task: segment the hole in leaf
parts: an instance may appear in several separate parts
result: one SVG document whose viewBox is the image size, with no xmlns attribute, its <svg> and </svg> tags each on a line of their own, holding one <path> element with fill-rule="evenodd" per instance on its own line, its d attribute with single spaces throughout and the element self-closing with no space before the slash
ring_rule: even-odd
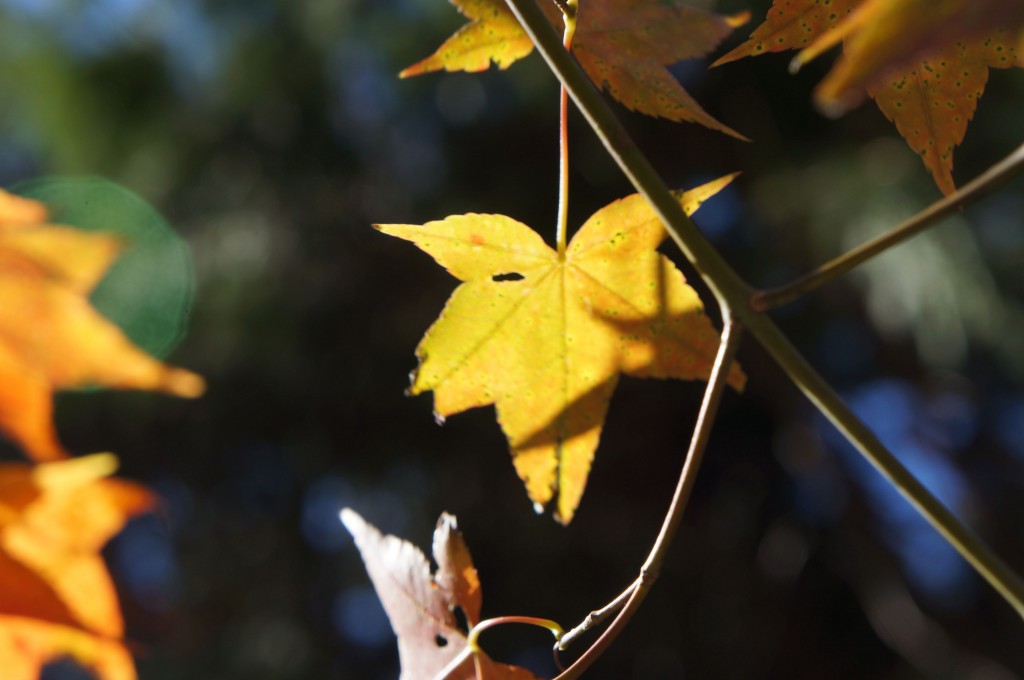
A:
<svg viewBox="0 0 1024 680">
<path fill-rule="evenodd" d="M 511 272 L 507 273 L 496 274 L 492 276 L 492 280 L 496 282 L 519 281 L 524 279 L 525 277 L 521 274 L 517 272 Z"/>
<path fill-rule="evenodd" d="M 438 633 L 435 637 L 435 644 L 440 648 L 446 647 L 448 644 L 448 640 L 443 636 Z"/>
<path fill-rule="evenodd" d="M 462 607 L 456 605 L 456 606 L 451 607 L 451 611 L 455 619 L 455 622 L 457 629 L 468 636 L 469 626 L 467 617 Z"/>
</svg>

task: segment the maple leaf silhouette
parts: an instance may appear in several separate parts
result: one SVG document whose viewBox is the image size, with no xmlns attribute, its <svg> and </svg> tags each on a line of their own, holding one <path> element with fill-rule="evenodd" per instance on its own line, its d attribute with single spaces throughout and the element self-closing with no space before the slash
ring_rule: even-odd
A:
<svg viewBox="0 0 1024 680">
<path fill-rule="evenodd" d="M 674 1 L 641 0 L 586 0 L 580 7 L 572 51 L 592 80 L 630 110 L 675 121 L 694 122 L 741 139 L 745 137 L 711 117 L 683 88 L 665 67 L 684 60 L 702 57 L 715 48 L 736 27 L 746 22 L 748 14 L 724 17 Z M 406 77 L 439 70 L 474 72 L 484 70 L 493 62 L 503 69 L 533 51 L 533 44 L 503 0 L 450 0 L 470 21 L 446 41 L 434 54 L 402 71 L 399 76 Z M 541 5 L 553 26 L 561 26 L 561 15 L 552 3 L 546 2 Z"/>
<path fill-rule="evenodd" d="M 0 429 L 21 445 L 29 456 L 40 461 L 67 457 L 57 438 L 52 421 L 52 392 L 58 389 L 91 386 L 160 390 L 182 397 L 197 397 L 204 389 L 203 379 L 189 371 L 166 366 L 134 346 L 121 330 L 101 316 L 89 303 L 88 296 L 117 256 L 120 240 L 107 235 L 45 224 L 46 210 L 41 204 L 0 192 Z"/>
<path fill-rule="evenodd" d="M 989 68 L 1004 68 L 1023 64 L 1016 47 L 1024 21 L 1024 3 L 994 0 L 775 0 L 766 18 L 747 41 L 715 62 L 713 67 L 747 56 L 801 48 L 793 66 L 798 66 L 843 40 L 844 54 L 815 91 L 815 100 L 825 111 L 836 115 L 860 101 L 865 94 L 871 97 L 928 168 L 940 189 L 947 195 L 957 190 L 952 175 L 954 150 L 962 141 L 987 82 Z"/>
<path fill-rule="evenodd" d="M 433 680 L 462 654 L 466 659 L 450 670 L 445 680 L 535 680 L 535 676 L 525 669 L 496 662 L 482 652 L 465 655 L 468 643 L 465 631 L 459 629 L 455 611 L 460 608 L 470 628 L 479 623 L 482 599 L 480 580 L 454 516 L 445 513 L 439 518 L 433 539 L 433 557 L 439 568 L 433 576 L 426 558 L 418 548 L 399 538 L 383 535 L 354 511 L 346 508 L 341 513 L 342 521 L 355 540 L 370 577 L 397 636 L 401 666 L 401 680 Z"/>
<path fill-rule="evenodd" d="M 544 506 L 558 494 L 555 515 L 560 522 L 569 523 L 580 501 L 611 397 L 620 373 L 641 377 L 707 379 L 720 341 L 697 295 L 673 264 L 655 250 L 667 234 L 649 204 L 638 194 L 614 202 L 593 215 L 574 236 L 563 257 L 547 246 L 538 234 L 522 223 L 501 215 L 460 215 L 422 225 L 375 225 L 384 233 L 412 241 L 464 282 L 455 290 L 441 315 L 415 350 L 421 362 L 412 379 L 411 395 L 433 390 L 435 413 L 441 418 L 475 407 L 495 403 L 499 422 L 510 443 L 515 467 L 535 505 Z M 688 214 L 732 179 L 730 175 L 677 196 Z M 741 389 L 745 377 L 735 368 L 729 382 Z"/>
</svg>

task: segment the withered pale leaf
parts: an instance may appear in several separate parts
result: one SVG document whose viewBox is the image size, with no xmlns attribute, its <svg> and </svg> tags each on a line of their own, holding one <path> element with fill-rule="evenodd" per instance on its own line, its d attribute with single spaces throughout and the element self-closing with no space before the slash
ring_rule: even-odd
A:
<svg viewBox="0 0 1024 680">
<path fill-rule="evenodd" d="M 438 674 L 467 651 L 466 631 L 459 629 L 454 609 L 461 608 L 470 626 L 479 622 L 480 602 L 480 583 L 467 548 L 452 515 L 442 514 L 434 534 L 433 551 L 439 570 L 433 575 L 424 553 L 411 544 L 394 536 L 384 536 L 355 512 L 346 508 L 341 513 L 342 521 L 353 537 L 375 588 L 397 636 L 402 680 L 434 680 Z M 495 662 L 481 652 L 467 657 L 447 676 L 448 680 L 533 680 L 535 676 L 524 669 Z"/>
</svg>

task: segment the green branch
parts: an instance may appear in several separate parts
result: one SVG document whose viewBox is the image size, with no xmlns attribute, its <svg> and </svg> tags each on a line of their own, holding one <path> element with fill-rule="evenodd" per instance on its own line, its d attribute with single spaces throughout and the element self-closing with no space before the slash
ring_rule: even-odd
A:
<svg viewBox="0 0 1024 680">
<path fill-rule="evenodd" d="M 1024 144 L 1009 155 L 953 194 L 938 201 L 889 231 L 839 256 L 827 263 L 785 285 L 773 289 L 755 292 L 749 302 L 755 310 L 764 311 L 786 304 L 832 280 L 905 240 L 938 223 L 951 214 L 973 203 L 990 194 L 1024 169 Z"/>
<path fill-rule="evenodd" d="M 563 49 L 561 41 L 533 0 L 505 0 L 540 52 L 613 158 L 636 188 L 648 201 L 665 225 L 671 237 L 694 266 L 717 300 L 726 318 L 735 318 L 758 340 L 804 394 L 968 561 L 1024 618 L 1024 582 L 928 491 L 881 443 L 878 439 L 843 402 L 823 378 L 816 372 L 768 317 L 748 305 L 751 289 L 707 241 L 673 198 L 663 181 L 633 141 L 573 57 Z M 638 595 L 634 592 L 623 611 L 629 610 Z"/>
</svg>

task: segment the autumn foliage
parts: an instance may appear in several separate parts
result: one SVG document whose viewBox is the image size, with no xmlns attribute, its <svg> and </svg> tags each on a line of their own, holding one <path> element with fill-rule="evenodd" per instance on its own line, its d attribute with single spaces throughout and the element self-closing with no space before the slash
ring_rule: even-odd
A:
<svg viewBox="0 0 1024 680">
<path fill-rule="evenodd" d="M 640 195 L 614 202 L 593 215 L 566 246 L 560 224 L 558 249 L 551 249 L 535 231 L 507 216 L 479 214 L 456 215 L 421 225 L 376 225 L 381 232 L 413 242 L 462 282 L 415 350 L 420 364 L 412 376 L 411 395 L 433 390 L 437 421 L 470 408 L 494 404 L 517 471 L 538 511 L 554 500 L 556 520 L 568 524 L 578 507 L 618 375 L 708 380 L 720 343 L 698 297 L 667 257 L 656 252 L 666 233 L 657 213 Z M 986 84 L 989 69 L 1023 65 L 1019 52 L 1024 5 L 993 0 L 774 0 L 766 18 L 743 43 L 718 59 L 715 66 L 770 52 L 801 50 L 790 66 L 794 70 L 841 42 L 845 51 L 814 94 L 820 110 L 836 116 L 870 96 L 922 160 L 943 193 L 954 194 L 953 151 L 961 142 Z M 695 122 L 744 140 L 744 136 L 705 113 L 667 70 L 674 62 L 706 56 L 748 16 L 723 17 L 673 0 L 560 0 L 539 5 L 555 30 L 565 27 L 563 43 L 595 85 L 630 110 L 675 121 Z M 463 632 L 453 629 L 450 611 L 462 607 L 472 628 L 479 621 L 478 577 L 460 540 L 456 568 L 447 553 L 453 521 L 443 516 L 434 540 L 438 573 L 432 576 L 421 552 L 397 538 L 384 537 L 350 510 L 342 516 L 356 542 L 398 637 L 404 678 L 518 677 L 519 670 L 491 671 L 487 657 L 474 648 L 475 669 L 470 673 Z M 493 63 L 503 69 L 534 51 L 533 43 L 503 0 L 450 0 L 468 20 L 430 56 L 400 72 L 403 78 L 439 70 L 478 72 Z M 731 179 L 725 178 L 675 196 L 688 215 Z M 563 102 L 561 203 L 567 200 L 565 111 Z M 743 388 L 745 375 L 733 364 L 726 378 L 733 387 Z"/>
<path fill-rule="evenodd" d="M 600 208 L 565 243 L 564 230 L 554 248 L 536 231 L 509 216 L 466 213 L 420 224 L 378 224 L 378 231 L 412 243 L 461 281 L 414 352 L 418 361 L 409 394 L 432 392 L 437 421 L 473 408 L 494 405 L 515 469 L 537 511 L 551 506 L 558 522 L 569 525 L 581 501 L 619 376 L 716 382 L 742 392 L 748 376 L 721 351 L 726 344 L 678 266 L 659 250 L 668 234 L 661 214 L 639 193 Z M 132 680 L 136 676 L 116 590 L 99 551 L 131 518 L 152 509 L 159 501 L 143 486 L 109 478 L 118 463 L 111 453 L 72 457 L 58 439 L 52 396 L 56 391 L 92 387 L 150 390 L 193 399 L 206 389 L 202 377 L 149 356 L 92 306 L 89 297 L 125 246 L 117 237 L 50 223 L 45 205 L 0 190 L 0 431 L 33 462 L 0 464 L 0 677 L 33 680 L 51 660 L 71 657 L 104 680 Z M 712 66 L 775 52 L 795 51 L 793 70 L 841 45 L 842 53 L 813 96 L 820 110 L 835 116 L 871 98 L 923 162 L 943 194 L 956 193 L 953 160 L 986 86 L 990 69 L 1023 66 L 1024 3 L 984 0 L 774 0 L 763 22 Z M 630 111 L 678 122 L 692 122 L 756 145 L 706 112 L 668 70 L 681 61 L 707 57 L 749 20 L 749 13 L 725 16 L 676 0 L 541 0 L 541 8 L 552 27 L 574 26 L 570 52 L 596 87 Z M 483 623 L 481 581 L 453 516 L 442 514 L 433 538 L 434 571 L 424 554 L 408 542 L 381 533 L 350 509 L 341 518 L 353 537 L 398 638 L 403 678 L 530 680 L 532 672 L 491 660 L 476 644 L 475 633 Z M 451 0 L 468 21 L 429 56 L 400 72 L 404 78 L 442 70 L 472 72 L 507 67 L 534 51 L 534 43 L 503 0 Z M 689 216 L 734 179 L 729 175 L 665 199 Z"/>
<path fill-rule="evenodd" d="M 671 120 L 695 122 L 739 138 L 743 136 L 707 114 L 665 67 L 683 60 L 705 56 L 736 28 L 747 21 L 747 14 L 724 17 L 681 3 L 662 3 L 649 0 L 604 0 L 598 3 L 586 4 L 580 16 L 572 51 L 592 79 L 625 107 L 638 112 Z M 475 72 L 486 69 L 492 61 L 503 69 L 533 52 L 533 45 L 503 0 L 453 0 L 453 4 L 472 21 L 460 29 L 431 56 L 403 70 L 400 75 L 406 77 L 438 70 Z M 554 3 L 546 2 L 541 5 L 553 25 L 560 26 L 563 20 Z"/>
<path fill-rule="evenodd" d="M 124 626 L 116 592 L 99 550 L 133 516 L 151 509 L 156 499 L 142 486 L 104 478 L 116 469 L 116 459 L 109 453 L 37 465 L 0 463 L 0 667 L 6 680 L 34 680 L 47 662 L 68 656 L 95 672 L 99 680 L 133 680 L 136 671 L 124 642 Z M 159 390 L 183 397 L 197 397 L 204 389 L 203 379 L 191 372 L 164 365 L 134 346 L 121 330 L 93 309 L 88 296 L 118 255 L 121 244 L 115 237 L 47 223 L 47 209 L 43 204 L 0 191 L 0 361 L 0 431 L 19 444 L 28 457 L 40 462 L 69 458 L 57 438 L 53 418 L 52 394 L 55 390 L 89 386 Z"/>
<path fill-rule="evenodd" d="M 425 556 L 418 548 L 400 538 L 383 535 L 354 511 L 345 508 L 340 517 L 354 539 L 398 638 L 403 680 L 437 677 L 443 671 L 450 680 L 530 680 L 536 677 L 527 670 L 493 661 L 480 649 L 471 649 L 466 630 L 461 628 L 455 612 L 459 610 L 470 629 L 481 622 L 482 592 L 480 579 L 454 516 L 444 514 L 439 518 L 433 539 L 432 554 L 438 570 L 433 574 Z"/>
<path fill-rule="evenodd" d="M 19 443 L 30 457 L 42 461 L 67 457 L 57 438 L 52 417 L 52 393 L 57 390 L 89 386 L 158 390 L 184 397 L 196 397 L 204 391 L 203 379 L 189 371 L 166 366 L 134 346 L 121 330 L 93 309 L 88 296 L 116 258 L 121 244 L 114 237 L 46 223 L 47 211 L 41 203 L 0 193 L 0 299 L 5 303 L 0 309 L 0 430 Z"/>
<path fill-rule="evenodd" d="M 34 466 L 10 463 L 0 465 L 0 666 L 9 680 L 34 680 L 46 662 L 68 656 L 96 672 L 99 680 L 130 680 L 136 676 L 130 655 L 123 642 L 124 626 L 114 585 L 99 553 L 104 544 L 133 516 L 152 508 L 156 499 L 140 485 L 104 478 L 116 468 L 116 459 L 108 453 Z"/>
<path fill-rule="evenodd" d="M 825 111 L 837 114 L 858 103 L 866 95 L 872 97 L 882 111 L 920 157 L 945 195 L 956 191 L 953 176 L 953 151 L 962 141 L 987 83 L 989 69 L 1024 66 L 1024 57 L 1017 50 L 1024 13 L 1022 3 L 997 0 L 970 2 L 959 0 L 775 0 L 765 20 L 744 43 L 716 61 L 715 66 L 764 53 L 801 49 L 791 65 L 794 69 L 842 41 L 845 52 L 816 91 L 815 98 Z"/>
<path fill-rule="evenodd" d="M 671 261 L 655 251 L 666 237 L 665 229 L 642 196 L 633 195 L 606 206 L 586 221 L 561 255 L 546 245 L 538 234 L 525 225 L 502 215 L 462 215 L 423 225 L 377 225 L 382 232 L 414 242 L 464 283 L 451 296 L 438 322 L 431 327 L 416 351 L 421 363 L 414 376 L 411 394 L 433 390 L 439 419 L 475 407 L 495 403 L 499 421 L 509 441 L 514 465 L 531 499 L 540 509 L 557 495 L 556 519 L 568 524 L 580 501 L 611 397 L 620 373 L 639 377 L 706 379 L 719 342 L 698 296 Z M 689 214 L 733 179 L 727 177 L 679 194 L 678 201 Z M 745 376 L 735 368 L 730 382 L 741 389 Z"/>
</svg>

